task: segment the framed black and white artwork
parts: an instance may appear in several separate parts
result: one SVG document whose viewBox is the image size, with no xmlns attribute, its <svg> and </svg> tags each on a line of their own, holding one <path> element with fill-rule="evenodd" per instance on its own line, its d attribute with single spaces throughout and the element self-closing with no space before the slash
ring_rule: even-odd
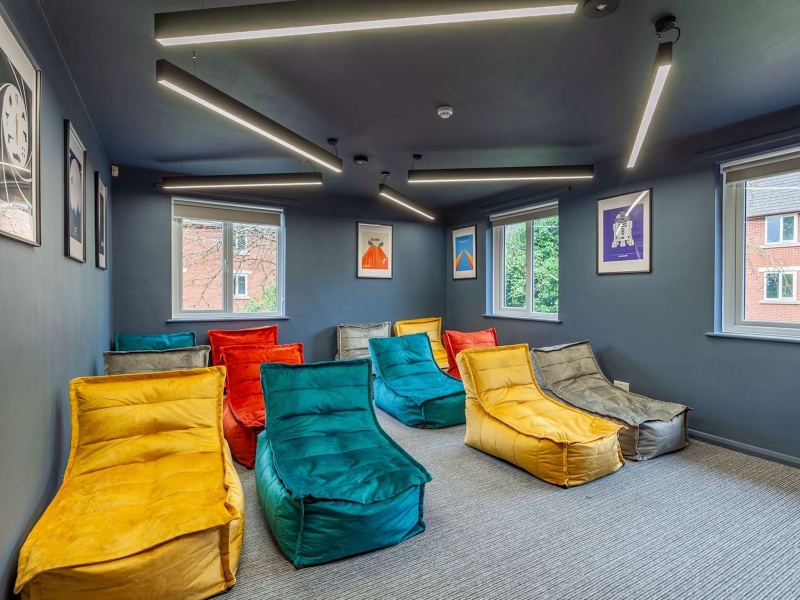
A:
<svg viewBox="0 0 800 600">
<path fill-rule="evenodd" d="M 4 10 L 0 6 L 0 100 L 2 107 L 0 114 L 0 168 L 2 175 L 0 182 L 0 235 L 38 247 L 41 243 L 40 222 L 40 201 L 39 178 L 41 73 Z"/>
<path fill-rule="evenodd" d="M 86 262 L 86 149 L 69 120 L 65 122 L 65 230 L 65 255 L 79 262 Z"/>
<path fill-rule="evenodd" d="M 96 229 L 95 235 L 96 245 L 96 267 L 106 271 L 107 267 L 108 246 L 107 241 L 108 217 L 108 189 L 102 180 L 99 172 L 95 172 L 95 207 Z"/>
</svg>

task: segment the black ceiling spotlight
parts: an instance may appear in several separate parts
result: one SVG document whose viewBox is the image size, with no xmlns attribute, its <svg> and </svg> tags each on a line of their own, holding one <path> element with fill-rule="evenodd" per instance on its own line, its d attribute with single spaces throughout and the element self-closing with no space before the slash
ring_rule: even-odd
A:
<svg viewBox="0 0 800 600">
<path fill-rule="evenodd" d="M 583 9 L 584 15 L 593 18 L 599 18 L 607 16 L 614 12 L 619 8 L 620 0 L 585 0 L 584 8 Z"/>
<path fill-rule="evenodd" d="M 353 159 L 353 163 L 357 165 L 367 165 L 369 161 L 368 157 L 364 155 L 356 155 Z"/>
</svg>

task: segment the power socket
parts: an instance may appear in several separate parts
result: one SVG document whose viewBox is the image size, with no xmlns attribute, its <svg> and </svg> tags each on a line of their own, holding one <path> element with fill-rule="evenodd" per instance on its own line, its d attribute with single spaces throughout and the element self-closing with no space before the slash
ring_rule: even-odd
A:
<svg viewBox="0 0 800 600">
<path fill-rule="evenodd" d="M 626 391 L 630 391 L 630 384 L 627 382 L 616 380 L 614 380 L 613 384 L 617 387 Z"/>
</svg>

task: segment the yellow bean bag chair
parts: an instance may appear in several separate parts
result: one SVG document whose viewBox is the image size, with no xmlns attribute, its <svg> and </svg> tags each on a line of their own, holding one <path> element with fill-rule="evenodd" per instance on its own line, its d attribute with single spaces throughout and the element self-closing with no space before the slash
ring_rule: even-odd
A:
<svg viewBox="0 0 800 600">
<path fill-rule="evenodd" d="M 466 391 L 466 444 L 516 465 L 545 481 L 559 486 L 572 487 L 586 483 L 617 471 L 624 463 L 618 440 L 619 425 L 566 406 L 544 395 L 535 380 L 527 344 L 511 346 L 464 349 L 456 358 Z"/>
<path fill-rule="evenodd" d="M 75 379 L 70 385 L 73 441 L 62 487 L 21 548 L 15 591 L 25 600 L 80 600 L 203 599 L 222 592 L 235 585 L 244 529 L 244 495 L 222 432 L 222 400 L 225 370 L 221 367 L 181 371 Z"/>
<path fill-rule="evenodd" d="M 394 332 L 395 336 L 404 336 L 419 333 L 423 333 L 427 334 L 431 342 L 434 359 L 440 369 L 447 370 L 449 366 L 447 353 L 442 343 L 441 339 L 442 317 L 433 317 L 431 318 L 425 318 L 401 321 L 396 322 L 394 326 Z"/>
</svg>

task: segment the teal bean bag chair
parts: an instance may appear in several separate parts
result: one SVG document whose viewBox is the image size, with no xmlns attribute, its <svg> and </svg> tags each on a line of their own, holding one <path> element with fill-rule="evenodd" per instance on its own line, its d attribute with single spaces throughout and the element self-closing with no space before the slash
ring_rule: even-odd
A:
<svg viewBox="0 0 800 600">
<path fill-rule="evenodd" d="M 427 334 L 422 333 L 384 339 L 374 338 L 369 340 L 371 356 L 375 367 L 375 404 L 380 408 L 409 427 L 441 428 L 465 423 L 465 393 L 463 383 L 442 371 L 436 363 Z"/>
<path fill-rule="evenodd" d="M 423 511 L 424 486 L 431 478 L 427 471 L 390 438 L 379 426 L 372 405 L 372 374 L 369 360 L 319 363 L 301 365 L 261 364 L 261 377 L 266 409 L 265 431 L 258 438 L 255 472 L 258 495 L 269 525 L 285 555 L 299 568 L 323 563 L 397 544 L 425 530 Z"/>
</svg>

